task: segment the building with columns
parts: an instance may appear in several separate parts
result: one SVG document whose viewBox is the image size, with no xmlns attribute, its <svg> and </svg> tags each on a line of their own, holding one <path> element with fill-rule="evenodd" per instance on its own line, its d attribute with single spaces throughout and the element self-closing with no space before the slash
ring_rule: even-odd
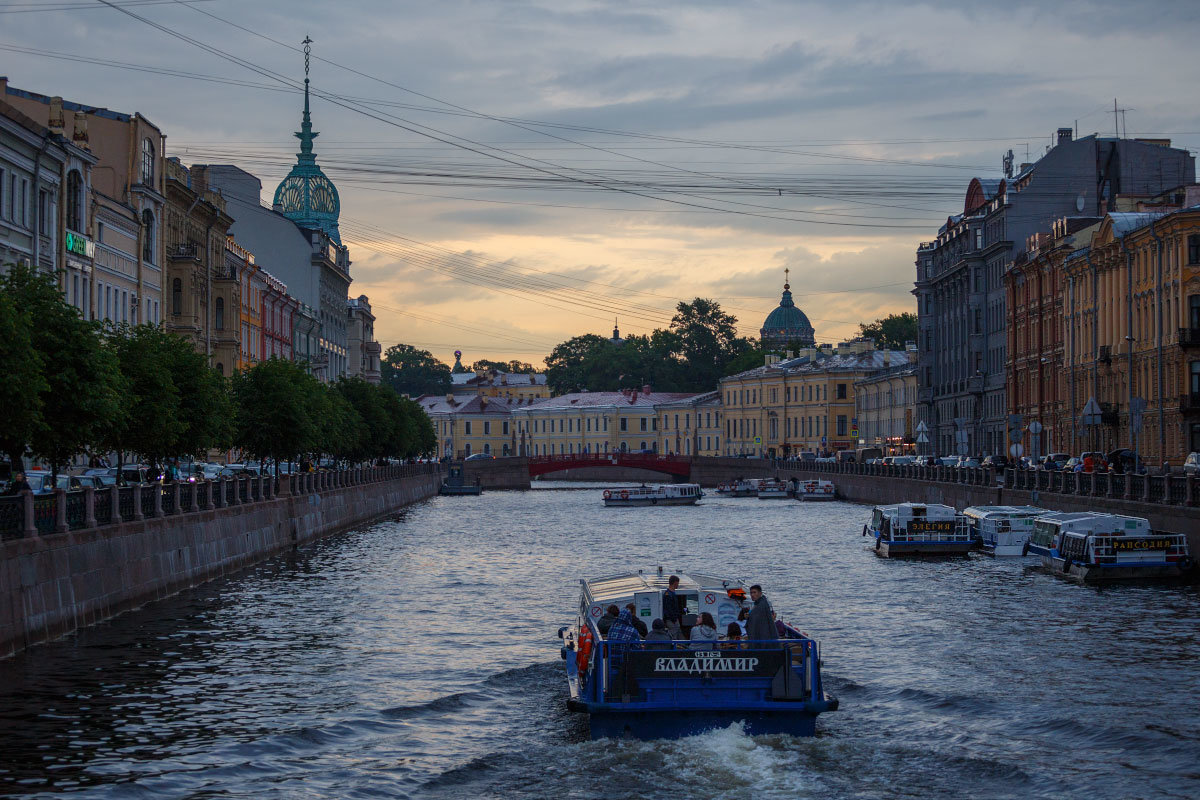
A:
<svg viewBox="0 0 1200 800">
<path fill-rule="evenodd" d="M 369 299 L 365 294 L 347 300 L 347 331 L 348 375 L 352 377 L 360 377 L 369 383 L 379 384 L 381 380 L 381 369 L 380 364 L 381 346 L 375 339 L 374 329 L 375 317 L 371 309 Z"/>
</svg>

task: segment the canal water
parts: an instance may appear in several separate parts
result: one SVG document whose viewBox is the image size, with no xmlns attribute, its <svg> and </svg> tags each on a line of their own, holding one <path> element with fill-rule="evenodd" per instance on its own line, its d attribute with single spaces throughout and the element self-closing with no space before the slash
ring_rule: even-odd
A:
<svg viewBox="0 0 1200 800">
<path fill-rule="evenodd" d="M 1140 587 L 1098 590 L 1069 584 L 1031 569 L 1028 561 L 891 562 L 872 556 L 860 535 L 868 507 L 707 497 L 695 508 L 604 509 L 597 491 L 541 489 L 432 500 L 378 524 L 342 535 L 0 663 L 0 795 L 39 797 L 71 793 L 98 798 L 755 798 L 1197 798 L 1200 793 L 1200 599 L 1195 589 Z M 841 699 L 841 711 L 821 716 L 816 738 L 749 737 L 735 727 L 675 742 L 589 741 L 583 717 L 567 712 L 556 628 L 569 621 L 581 577 L 661 564 L 670 570 L 696 567 L 760 581 L 780 614 L 822 641 L 827 688 Z"/>
</svg>

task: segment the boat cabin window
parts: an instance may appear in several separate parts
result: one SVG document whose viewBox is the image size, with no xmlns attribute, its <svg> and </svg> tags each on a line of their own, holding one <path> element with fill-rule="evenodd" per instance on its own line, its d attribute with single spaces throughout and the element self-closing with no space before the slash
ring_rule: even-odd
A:
<svg viewBox="0 0 1200 800">
<path fill-rule="evenodd" d="M 875 508 L 872 519 L 872 528 L 877 530 L 882 527 L 883 517 L 883 511 Z"/>
</svg>

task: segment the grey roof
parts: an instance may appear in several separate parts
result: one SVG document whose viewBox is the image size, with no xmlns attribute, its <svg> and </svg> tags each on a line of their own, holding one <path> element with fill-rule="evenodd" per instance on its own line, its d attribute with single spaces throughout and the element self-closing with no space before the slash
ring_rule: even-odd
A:
<svg viewBox="0 0 1200 800">
<path fill-rule="evenodd" d="M 1169 212 L 1161 211 L 1159 212 L 1112 212 L 1108 215 L 1111 219 L 1114 234 L 1121 238 L 1134 231 L 1147 225 L 1156 220 L 1166 216 Z"/>
<path fill-rule="evenodd" d="M 861 353 L 829 354 L 818 352 L 815 358 L 811 358 L 807 355 L 779 362 L 770 366 L 766 365 L 722 378 L 722 382 L 734 379 L 740 379 L 778 372 L 790 374 L 810 374 L 828 372 L 884 369 L 894 364 L 899 364 L 908 360 L 907 352 L 901 351 L 891 351 L 874 350 Z M 884 362 L 886 352 L 890 355 L 887 365 Z"/>
<path fill-rule="evenodd" d="M 557 411 L 576 408 L 625 407 L 647 409 L 659 404 L 681 400 L 697 396 L 693 393 L 649 392 L 631 391 L 629 392 L 584 392 L 568 394 L 553 398 L 543 399 L 526 406 L 523 410 L 536 411 Z"/>
<path fill-rule="evenodd" d="M 479 414 L 508 415 L 514 409 L 522 405 L 522 401 L 516 399 L 502 398 L 486 398 L 473 395 L 465 399 L 458 397 L 448 398 L 443 395 L 424 395 L 415 400 L 429 414 L 449 413 L 460 414 Z"/>
</svg>

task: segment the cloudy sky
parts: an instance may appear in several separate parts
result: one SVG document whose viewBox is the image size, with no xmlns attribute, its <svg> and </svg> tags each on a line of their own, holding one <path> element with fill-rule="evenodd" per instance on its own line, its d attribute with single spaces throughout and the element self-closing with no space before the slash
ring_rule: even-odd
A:
<svg viewBox="0 0 1200 800">
<path fill-rule="evenodd" d="M 377 311 L 379 340 L 417 344 L 448 360 L 457 346 L 467 357 L 518 358 L 538 363 L 555 343 L 584 332 L 608 333 L 616 315 L 625 334 L 666 326 L 675 301 L 700 295 L 717 298 L 752 336 L 778 301 L 784 269 L 821 342 L 848 339 L 861 321 L 914 307 L 910 294 L 914 248 L 960 207 L 971 176 L 999 177 L 1003 152 L 1036 161 L 1058 126 L 1111 134 L 1116 97 L 1129 135 L 1169 136 L 1178 146 L 1200 149 L 1199 64 L 1190 56 L 1200 27 L 1200 4 L 1190 0 L 1151 2 L 778 2 L 514 0 L 428 2 L 271 0 L 112 0 L 121 10 L 90 0 L 0 0 L 0 71 L 17 87 L 147 116 L 168 134 L 168 153 L 190 163 L 236 163 L 260 175 L 269 195 L 293 162 L 301 101 L 294 87 L 303 70 L 297 43 L 311 34 L 317 158 L 341 190 L 343 239 L 351 246 L 353 294 L 367 293 Z M 217 53 L 154 26 L 183 34 Z"/>
</svg>

